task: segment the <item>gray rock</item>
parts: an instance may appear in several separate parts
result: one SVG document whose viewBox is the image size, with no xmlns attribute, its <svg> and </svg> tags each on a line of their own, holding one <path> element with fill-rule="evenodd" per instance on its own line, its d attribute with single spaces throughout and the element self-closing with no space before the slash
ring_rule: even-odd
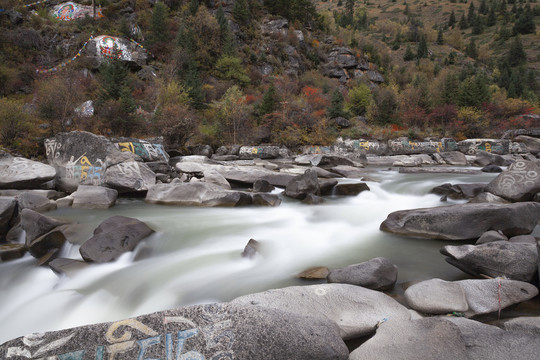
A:
<svg viewBox="0 0 540 360">
<path fill-rule="evenodd" d="M 342 184 L 337 184 L 334 188 L 334 194 L 336 195 L 355 196 L 364 191 L 370 191 L 370 190 L 369 186 L 365 183 L 340 183 Z"/>
<path fill-rule="evenodd" d="M 523 160 L 521 161 L 516 161 L 488 184 L 486 191 L 506 199 L 513 202 L 530 201 L 538 191 L 540 193 L 540 163 L 535 161 L 535 162 Z"/>
<path fill-rule="evenodd" d="M 339 325 L 341 336 L 345 340 L 371 334 L 375 331 L 377 324 L 386 317 L 397 321 L 408 320 L 411 316 L 407 309 L 390 297 L 383 293 L 356 286 L 344 284 L 321 284 L 319 285 L 288 287 L 244 296 L 235 299 L 230 303 L 250 305 L 260 307 L 278 309 L 292 314 L 312 316 L 328 319 Z"/>
<path fill-rule="evenodd" d="M 134 192 L 147 191 L 150 187 L 156 183 L 156 175 L 146 164 L 135 161 L 125 161 L 108 167 L 105 173 L 105 185 L 116 190 L 120 193 L 129 193 Z"/>
<path fill-rule="evenodd" d="M 275 187 L 265 180 L 256 180 L 253 185 L 253 191 L 258 192 L 263 192 L 265 193 L 273 191 L 275 188 Z"/>
<path fill-rule="evenodd" d="M 463 153 L 456 151 L 451 151 L 447 152 L 441 152 L 440 155 L 447 164 L 451 165 L 464 166 L 468 164 L 465 156 Z"/>
<path fill-rule="evenodd" d="M 465 343 L 457 326 L 443 319 L 429 318 L 400 322 L 390 319 L 379 326 L 375 335 L 350 354 L 349 360 L 398 360 L 437 359 L 454 359 L 465 360 L 469 359 Z"/>
<path fill-rule="evenodd" d="M 413 285 L 406 290 L 405 297 L 408 305 L 417 311 L 430 314 L 442 314 L 452 312 L 462 313 L 467 317 L 494 312 L 514 304 L 529 300 L 538 294 L 538 289 L 533 285 L 520 281 L 500 279 L 480 280 L 466 280 L 451 282 L 438 279 L 431 279 Z"/>
<path fill-rule="evenodd" d="M 51 358 L 61 354 L 64 359 L 78 359 L 83 355 L 93 359 L 103 356 L 127 359 L 173 359 L 256 359 L 265 360 L 284 359 L 307 360 L 347 360 L 349 353 L 345 344 L 339 336 L 338 328 L 330 321 L 321 317 L 301 316 L 278 310 L 235 304 L 206 304 L 164 311 L 115 322 L 90 325 L 14 339 L 0 346 L 0 357 L 5 359 L 8 353 L 31 353 L 34 357 Z M 111 355 L 115 349 L 119 356 Z"/>
<path fill-rule="evenodd" d="M 536 244 L 532 244 L 512 243 L 508 241 L 496 241 L 478 245 L 445 246 L 440 250 L 442 254 L 448 256 L 446 261 L 467 273 L 476 276 L 486 275 L 492 277 L 498 277 L 502 276 L 513 280 L 526 281 L 530 282 L 535 278 L 538 266 L 538 256 Z"/>
<path fill-rule="evenodd" d="M 427 238 L 451 240 L 464 240 L 477 239 L 485 232 L 489 230 L 499 230 L 507 236 L 530 234 L 540 219 L 540 204 L 530 202 L 513 204 L 465 204 L 440 207 L 397 211 L 390 214 L 380 227 L 381 230 L 401 235 Z M 474 223 L 470 219 L 475 219 Z"/>
<path fill-rule="evenodd" d="M 333 48 L 329 54 L 328 53 L 328 58 L 329 62 L 336 66 L 341 68 L 352 69 L 357 67 L 358 63 L 351 49 L 343 47 L 339 48 Z"/>
<path fill-rule="evenodd" d="M 26 192 L 18 196 L 18 199 L 17 199 L 20 210 L 27 208 L 39 212 L 44 212 L 54 210 L 58 207 L 54 200 L 50 200 L 46 197 L 42 195 L 35 194 Z"/>
<path fill-rule="evenodd" d="M 274 159 L 279 157 L 279 152 L 280 150 L 278 146 L 269 146 L 265 145 L 263 146 L 242 146 L 239 151 L 239 158 L 242 159 Z"/>
<path fill-rule="evenodd" d="M 338 185 L 338 181 L 335 179 L 319 179 L 320 195 L 323 196 L 332 195 L 334 192 L 334 188 Z"/>
<path fill-rule="evenodd" d="M 495 166 L 508 166 L 509 162 L 505 158 L 500 155 L 495 154 L 480 150 L 478 150 L 475 154 L 474 164 L 480 166 L 485 167 L 490 165 Z"/>
<path fill-rule="evenodd" d="M 321 280 L 326 279 L 329 273 L 329 269 L 326 267 L 318 266 L 320 267 L 313 267 L 305 270 L 296 276 L 297 278 L 310 280 L 315 279 Z"/>
<path fill-rule="evenodd" d="M 449 183 L 445 183 L 436 187 L 431 190 L 431 193 L 439 195 L 443 195 L 444 199 L 448 198 L 456 200 L 463 199 L 468 199 L 473 198 L 483 192 L 486 186 L 485 184 L 459 184 L 453 185 Z"/>
<path fill-rule="evenodd" d="M 475 245 L 479 245 L 492 242 L 501 241 L 507 241 L 508 237 L 501 233 L 497 231 L 492 230 L 486 232 L 482 234 L 478 240 L 476 241 Z"/>
<path fill-rule="evenodd" d="M 397 281 L 398 271 L 398 267 L 386 258 L 378 257 L 362 263 L 348 266 L 343 268 L 330 270 L 327 279 L 329 283 L 341 283 L 361 286 L 370 289 L 383 291 L 392 289 Z"/>
<path fill-rule="evenodd" d="M 366 73 L 367 76 L 370 81 L 378 83 L 382 83 L 385 81 L 384 77 L 380 72 L 373 70 L 368 70 Z"/>
<path fill-rule="evenodd" d="M 209 145 L 197 145 L 193 146 L 189 146 L 188 148 L 191 154 L 192 155 L 203 156 L 207 158 L 210 158 L 213 154 L 214 153 L 212 147 Z"/>
<path fill-rule="evenodd" d="M 487 173 L 499 173 L 503 171 L 504 170 L 500 167 L 495 165 L 488 165 L 483 167 L 482 167 L 481 171 Z"/>
<path fill-rule="evenodd" d="M 63 258 L 56 258 L 48 263 L 48 265 L 56 274 L 63 275 L 71 276 L 75 274 L 81 270 L 85 269 L 89 266 L 86 262 L 78 260 Z"/>
<path fill-rule="evenodd" d="M 345 157 L 338 155 L 323 154 L 314 155 L 309 162 L 314 166 L 316 166 L 329 169 L 329 168 L 333 168 L 337 166 L 343 165 L 348 166 L 355 166 L 356 164 L 351 160 Z"/>
<path fill-rule="evenodd" d="M 347 119 L 343 117 L 338 117 L 330 120 L 330 123 L 337 127 L 339 129 L 345 128 L 349 128 L 351 126 L 351 122 Z"/>
<path fill-rule="evenodd" d="M 26 245 L 29 246 L 33 241 L 59 227 L 66 224 L 67 222 L 43 215 L 35 211 L 28 209 L 23 209 L 20 214 L 20 218 L 21 228 L 25 231 L 26 235 Z"/>
<path fill-rule="evenodd" d="M 141 241 L 153 233 L 154 231 L 145 224 L 137 219 L 120 216 L 113 216 L 102 222 L 94 231 L 94 235 L 80 246 L 80 251 L 81 255 L 85 261 L 101 263 L 113 261 L 126 252 L 132 251 Z"/>
<path fill-rule="evenodd" d="M 305 198 L 301 201 L 305 204 L 312 205 L 319 205 L 324 203 L 326 201 L 320 196 L 319 196 L 312 194 L 307 194 Z"/>
<path fill-rule="evenodd" d="M 516 137 L 515 137 L 513 141 L 520 143 L 525 146 L 526 150 L 527 151 L 534 155 L 537 155 L 540 151 L 540 139 L 533 137 L 525 135 L 520 135 Z"/>
<path fill-rule="evenodd" d="M 318 179 L 316 172 L 312 171 L 308 168 L 303 175 L 300 175 L 291 180 L 287 185 L 284 194 L 289 197 L 302 200 L 309 194 L 320 195 L 320 187 Z"/>
<path fill-rule="evenodd" d="M 228 181 L 217 171 L 213 169 L 211 169 L 203 171 L 204 181 L 213 184 L 217 185 L 227 190 L 231 190 L 231 187 Z"/>
<path fill-rule="evenodd" d="M 86 48 L 86 55 L 94 68 L 98 68 L 101 63 L 108 61 L 112 57 L 128 64 L 132 67 L 139 69 L 147 63 L 148 56 L 146 52 L 134 43 L 126 39 L 119 37 L 115 37 L 107 35 L 99 35 L 88 41 Z"/>
<path fill-rule="evenodd" d="M 493 326 L 464 318 L 452 317 L 445 317 L 443 321 L 448 321 L 453 323 L 459 327 L 462 337 L 465 342 L 469 359 L 503 360 L 514 359 L 536 359 L 540 350 L 540 337 L 511 331 L 505 331 Z"/>
<path fill-rule="evenodd" d="M 457 143 L 457 146 L 460 152 L 469 155 L 475 155 L 479 151 L 485 151 L 493 154 L 504 155 L 509 153 L 510 140 L 488 139 L 467 139 Z"/>
<path fill-rule="evenodd" d="M 42 184 L 55 178 L 56 170 L 51 166 L 38 162 L 19 157 L 4 156 L 0 158 L 0 188 L 5 189 L 26 189 L 39 188 Z"/>
<path fill-rule="evenodd" d="M 27 250 L 26 246 L 23 244 L 0 244 L 0 260 L 5 262 L 6 261 L 17 259 L 22 257 L 26 254 Z"/>
<path fill-rule="evenodd" d="M 0 196 L 0 243 L 7 234 L 12 224 L 12 220 L 13 220 L 16 214 L 17 202 L 15 198 L 11 197 Z"/>
<path fill-rule="evenodd" d="M 393 163 L 392 166 L 399 167 L 417 167 L 422 165 L 422 160 L 418 158 L 409 156 L 407 158 L 398 160 Z"/>
<path fill-rule="evenodd" d="M 452 282 L 439 279 L 432 279 L 420 282 L 409 287 L 405 292 L 404 296 L 407 303 L 410 307 L 422 313 L 431 314 L 443 314 L 455 312 L 465 312 L 469 310 L 469 306 L 467 300 L 465 292 L 459 282 Z"/>
<path fill-rule="evenodd" d="M 246 245 L 242 253 L 241 254 L 242 257 L 250 258 L 250 259 L 255 257 L 259 252 L 260 247 L 260 243 L 256 240 L 252 239 L 250 239 Z"/>
<path fill-rule="evenodd" d="M 279 197 L 278 195 L 272 194 L 260 193 L 256 193 L 251 195 L 253 205 L 267 206 L 271 206 L 273 207 L 278 206 L 280 205 L 282 201 Z"/>
<path fill-rule="evenodd" d="M 76 191 L 72 195 L 73 199 L 72 207 L 76 208 L 99 209 L 105 209 L 114 205 L 118 196 L 117 190 L 107 188 L 101 186 L 79 185 Z"/>
<path fill-rule="evenodd" d="M 208 207 L 219 206 L 239 206 L 251 204 L 251 197 L 245 193 L 237 191 L 226 190 L 214 184 L 198 182 L 192 183 L 162 184 L 155 185 L 150 188 L 147 194 L 145 201 L 150 203 L 189 206 L 204 206 Z"/>
<path fill-rule="evenodd" d="M 352 178 L 363 178 L 366 174 L 366 170 L 360 167 L 343 165 L 333 167 L 329 170 L 340 175 L 343 177 Z"/>
<path fill-rule="evenodd" d="M 521 317 L 514 318 L 507 320 L 502 321 L 501 328 L 507 331 L 513 331 L 522 333 L 526 333 L 540 337 L 540 316 L 519 316 Z"/>
<path fill-rule="evenodd" d="M 488 192 L 482 192 L 473 198 L 469 200 L 469 203 L 485 203 L 504 204 L 509 204 L 510 202 L 498 196 L 492 194 Z"/>
<path fill-rule="evenodd" d="M 67 207 L 71 207 L 72 205 L 74 200 L 73 196 L 69 195 L 69 196 L 64 197 L 56 200 L 57 207 L 60 208 Z"/>
<path fill-rule="evenodd" d="M 514 243 L 518 243 L 531 244 L 536 246 L 536 241 L 537 241 L 535 237 L 531 235 L 518 235 L 520 236 L 515 236 L 508 239 L 509 242 Z"/>
<path fill-rule="evenodd" d="M 316 166 L 312 166 L 311 169 L 312 170 L 316 172 L 318 177 L 321 178 L 327 178 L 329 179 L 342 177 L 334 172 L 333 172 L 320 168 Z"/>
<path fill-rule="evenodd" d="M 26 246 L 30 254 L 36 258 L 40 259 L 46 257 L 42 262 L 43 263 L 53 259 L 59 251 L 63 246 L 66 240 L 65 235 L 60 231 L 55 229 L 31 241 L 26 240 Z"/>
</svg>

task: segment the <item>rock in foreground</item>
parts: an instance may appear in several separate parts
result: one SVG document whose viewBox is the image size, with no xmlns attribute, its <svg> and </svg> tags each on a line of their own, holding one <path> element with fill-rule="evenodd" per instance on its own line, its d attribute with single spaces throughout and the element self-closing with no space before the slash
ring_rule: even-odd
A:
<svg viewBox="0 0 540 360">
<path fill-rule="evenodd" d="M 339 331 L 336 325 L 327 320 L 308 316 L 300 316 L 277 310 L 234 304 L 210 304 L 165 311 L 110 323 L 104 323 L 17 338 L 0 346 L 0 358 L 37 359 L 41 358 L 82 359 L 242 359 L 274 360 L 279 359 L 312 360 L 347 360 L 349 354 L 346 346 L 339 336 Z"/>
<path fill-rule="evenodd" d="M 500 230 L 508 237 L 531 233 L 540 219 L 540 204 L 531 202 L 508 204 L 467 204 L 397 211 L 390 214 L 380 227 L 381 230 L 400 235 L 415 237 L 449 240 L 464 240 L 477 239 L 485 232 L 489 230 Z"/>
</svg>

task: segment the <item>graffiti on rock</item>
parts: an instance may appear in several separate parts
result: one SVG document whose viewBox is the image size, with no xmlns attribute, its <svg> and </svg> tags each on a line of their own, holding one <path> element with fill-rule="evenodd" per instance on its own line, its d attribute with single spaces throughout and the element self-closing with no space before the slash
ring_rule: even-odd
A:
<svg viewBox="0 0 540 360">
<path fill-rule="evenodd" d="M 538 180 L 540 174 L 536 171 L 528 166 L 526 162 L 522 161 L 517 161 L 509 167 L 508 171 L 501 174 L 500 185 L 502 189 L 506 190 L 510 190 L 514 189 L 518 185 L 528 187 L 534 186 Z"/>
<path fill-rule="evenodd" d="M 52 16 L 60 20 L 65 21 L 70 21 L 82 18 L 89 17 L 93 17 L 93 6 L 88 6 L 82 5 L 72 2 L 67 2 L 55 6 L 51 12 Z M 96 8 L 96 18 L 100 18 L 104 17 L 102 11 L 101 13 L 101 8 Z"/>
<path fill-rule="evenodd" d="M 303 153 L 306 154 L 327 154 L 333 152 L 332 147 L 326 146 L 306 146 L 304 149 Z"/>
<path fill-rule="evenodd" d="M 483 151 L 500 155 L 508 154 L 510 150 L 510 145 L 508 141 L 489 140 L 481 139 L 471 139 L 460 142 L 459 146 L 461 151 L 468 155 L 475 155 L 479 151 Z"/>
<path fill-rule="evenodd" d="M 118 149 L 123 152 L 130 152 L 134 153 L 142 158 L 146 160 L 153 161 L 159 160 L 168 161 L 169 157 L 161 144 L 153 144 L 146 142 L 120 142 L 115 144 Z"/>
<path fill-rule="evenodd" d="M 65 179 L 76 180 L 79 184 L 92 185 L 102 185 L 104 181 L 103 180 L 105 168 L 102 160 L 98 159 L 92 164 L 85 153 L 75 161 L 73 156 L 71 156 L 70 161 L 68 161 L 65 167 Z"/>
<path fill-rule="evenodd" d="M 405 154 L 418 153 L 436 153 L 444 151 L 444 147 L 441 141 L 436 142 L 434 141 L 418 142 L 407 140 L 396 141 L 388 141 L 389 146 L 393 153 L 401 153 Z"/>
<path fill-rule="evenodd" d="M 126 358 L 142 360 L 161 354 L 160 360 L 205 360 L 203 353 L 207 353 L 209 360 L 234 359 L 233 345 L 235 341 L 232 321 L 228 319 L 226 313 L 217 313 L 208 304 L 199 315 L 200 324 L 181 316 L 163 316 L 160 322 L 150 321 L 152 326 L 137 319 L 130 319 L 114 322 L 107 327 L 103 337 L 99 336 L 98 339 L 106 340 L 106 344 L 93 344 L 88 348 L 81 348 L 66 352 L 66 347 L 70 348 L 72 338 L 82 336 L 75 331 L 51 342 L 47 333 L 33 334 L 22 338 L 23 346 L 12 346 L 7 349 L 6 359 L 41 358 L 65 360 L 112 360 L 120 358 Z M 94 334 L 92 330 L 88 330 L 91 338 Z M 155 326 L 160 327 L 160 331 L 156 331 Z"/>
</svg>

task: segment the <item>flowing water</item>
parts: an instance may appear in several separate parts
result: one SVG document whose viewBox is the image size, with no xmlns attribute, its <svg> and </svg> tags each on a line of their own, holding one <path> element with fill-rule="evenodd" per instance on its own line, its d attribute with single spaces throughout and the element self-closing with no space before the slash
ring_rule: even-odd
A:
<svg viewBox="0 0 540 360">
<path fill-rule="evenodd" d="M 180 306 L 211 302 L 228 301 L 238 296 L 272 288 L 312 283 L 295 277 L 299 272 L 314 266 L 340 267 L 382 256 L 389 259 L 399 267 L 398 283 L 438 277 L 448 280 L 463 279 L 463 273 L 446 263 L 438 251 L 446 242 L 434 240 L 404 238 L 380 232 L 379 226 L 389 213 L 396 210 L 447 205 L 429 192 L 433 187 L 447 182 L 458 183 L 489 182 L 496 174 L 465 175 L 429 174 L 406 174 L 380 169 L 370 176 L 380 182 L 367 182 L 371 189 L 353 197 L 330 197 L 324 205 L 310 206 L 285 198 L 280 207 L 200 208 L 151 205 L 139 199 L 119 199 L 116 206 L 107 210 L 60 209 L 45 215 L 71 220 L 80 224 L 78 236 L 82 240 L 88 239 L 100 222 L 113 215 L 121 215 L 138 218 L 157 231 L 132 252 L 125 254 L 113 263 L 92 265 L 72 275 L 59 277 L 46 267 L 37 267 L 35 259 L 28 255 L 21 259 L 0 264 L 0 343 L 21 335 L 119 319 Z M 250 238 L 256 239 L 263 245 L 258 255 L 252 259 L 243 258 L 239 255 Z M 78 245 L 66 244 L 61 256 L 79 259 Z"/>
</svg>

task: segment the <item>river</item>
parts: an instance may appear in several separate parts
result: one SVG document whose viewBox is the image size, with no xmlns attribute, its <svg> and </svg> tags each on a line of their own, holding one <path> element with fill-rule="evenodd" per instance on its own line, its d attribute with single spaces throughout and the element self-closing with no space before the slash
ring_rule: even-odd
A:
<svg viewBox="0 0 540 360">
<path fill-rule="evenodd" d="M 142 199 L 119 199 L 114 207 L 107 210 L 88 210 L 65 208 L 50 212 L 45 215 L 71 220 L 80 224 L 78 235 L 81 241 L 90 237 L 93 230 L 100 222 L 113 215 L 123 215 L 140 219 L 156 231 L 133 252 L 124 255 L 113 263 L 92 265 L 70 276 L 58 276 L 46 267 L 37 267 L 35 259 L 28 255 L 21 259 L 0 264 L 0 343 L 21 335 L 119 319 L 181 306 L 212 302 L 228 301 L 241 295 L 279 287 L 314 283 L 294 277 L 300 272 L 313 266 L 341 267 L 381 256 L 389 259 L 399 267 L 398 284 L 436 277 L 452 281 L 466 277 L 461 271 L 446 263 L 438 249 L 449 242 L 398 237 L 379 231 L 379 225 L 390 212 L 403 209 L 439 206 L 457 202 L 440 202 L 439 197 L 428 193 L 433 187 L 445 183 L 487 183 L 498 174 L 461 175 L 433 174 L 399 174 L 396 170 L 378 169 L 371 175 L 379 182 L 368 182 L 370 190 L 353 197 L 329 197 L 325 203 L 313 207 L 286 198 L 279 207 L 213 208 L 176 207 L 145 204 Z M 253 259 L 242 258 L 240 254 L 251 237 L 263 244 L 260 253 Z M 80 259 L 78 245 L 66 244 L 61 256 Z"/>
</svg>

